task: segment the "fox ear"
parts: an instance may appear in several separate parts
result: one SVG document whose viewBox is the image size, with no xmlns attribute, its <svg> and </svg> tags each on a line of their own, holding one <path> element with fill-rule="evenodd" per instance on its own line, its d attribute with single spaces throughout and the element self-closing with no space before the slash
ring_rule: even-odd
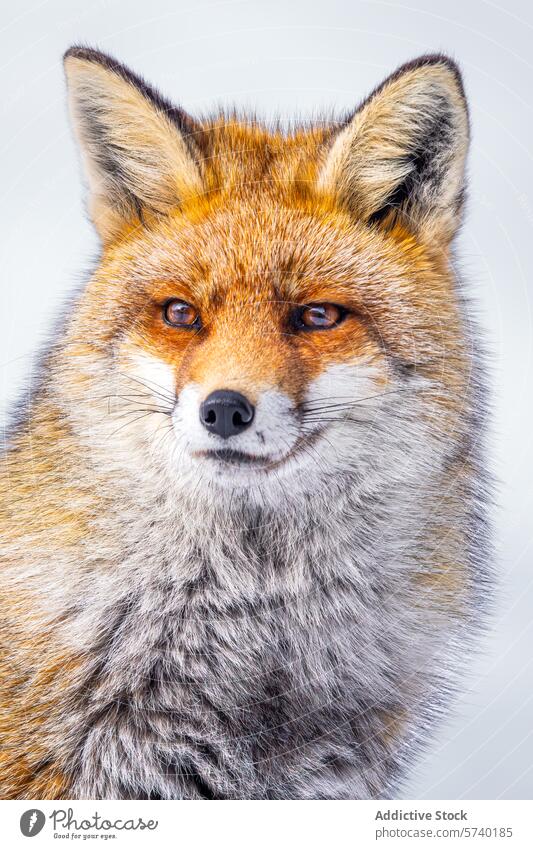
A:
<svg viewBox="0 0 533 849">
<path fill-rule="evenodd" d="M 370 95 L 335 137 L 319 178 L 321 188 L 335 193 L 354 214 L 368 222 L 389 225 L 400 217 L 408 228 L 425 238 L 448 242 L 457 229 L 463 197 L 465 159 L 468 146 L 468 115 L 460 74 L 455 64 L 443 55 L 423 57 L 401 67 Z"/>
<path fill-rule="evenodd" d="M 194 123 L 184 112 L 171 106 L 141 80 L 105 54 L 85 48 L 73 47 L 64 56 L 72 120 L 82 152 L 90 191 L 89 208 L 94 223 L 104 243 L 113 240 L 126 225 L 143 219 L 143 212 L 166 213 L 190 196 L 202 191 L 202 180 L 198 162 L 200 158 L 194 137 Z"/>
</svg>

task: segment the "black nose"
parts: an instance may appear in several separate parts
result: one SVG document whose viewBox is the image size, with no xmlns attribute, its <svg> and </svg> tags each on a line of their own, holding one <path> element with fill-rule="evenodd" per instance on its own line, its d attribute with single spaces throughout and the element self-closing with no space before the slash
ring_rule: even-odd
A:
<svg viewBox="0 0 533 849">
<path fill-rule="evenodd" d="M 240 433 L 250 426 L 254 417 L 254 408 L 246 398 L 239 393 L 228 390 L 218 390 L 211 393 L 200 406 L 200 420 L 207 430 L 218 435 L 224 439 Z"/>
</svg>

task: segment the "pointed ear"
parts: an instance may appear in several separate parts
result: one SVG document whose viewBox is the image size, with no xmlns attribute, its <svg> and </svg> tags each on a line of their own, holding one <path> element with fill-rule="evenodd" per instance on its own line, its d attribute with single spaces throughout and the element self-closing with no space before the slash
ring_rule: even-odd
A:
<svg viewBox="0 0 533 849">
<path fill-rule="evenodd" d="M 407 227 L 428 239 L 450 240 L 458 226 L 463 197 L 465 159 L 468 146 L 468 115 L 460 74 L 455 64 L 443 55 L 423 57 L 400 68 L 368 98 L 337 134 L 329 151 L 319 178 L 320 188 L 335 193 L 354 214 L 366 221 L 388 225 L 401 218 Z"/>
<path fill-rule="evenodd" d="M 184 112 L 171 106 L 141 80 L 111 58 L 97 51 L 74 46 L 64 56 L 72 120 L 81 149 L 89 185 L 89 208 L 94 223 L 104 242 L 111 241 L 129 224 L 143 220 L 143 212 L 167 213 L 191 195 L 202 191 L 202 179 L 198 163 L 200 158 L 195 139 L 193 122 Z"/>
</svg>

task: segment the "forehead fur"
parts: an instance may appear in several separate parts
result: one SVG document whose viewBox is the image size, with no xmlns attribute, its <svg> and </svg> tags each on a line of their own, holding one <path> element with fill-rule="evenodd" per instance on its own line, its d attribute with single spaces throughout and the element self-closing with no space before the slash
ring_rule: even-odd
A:
<svg viewBox="0 0 533 849">
<path fill-rule="evenodd" d="M 255 188 L 270 189 L 278 195 L 306 198 L 314 183 L 318 168 L 335 130 L 335 124 L 296 127 L 284 132 L 280 126 L 263 124 L 255 119 L 233 112 L 221 113 L 197 126 L 195 139 L 204 153 L 203 163 L 208 191 L 249 191 Z"/>
</svg>

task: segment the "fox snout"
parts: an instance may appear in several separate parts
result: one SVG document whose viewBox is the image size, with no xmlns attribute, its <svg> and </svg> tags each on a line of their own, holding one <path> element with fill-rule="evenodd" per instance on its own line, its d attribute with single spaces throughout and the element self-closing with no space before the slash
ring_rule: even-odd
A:
<svg viewBox="0 0 533 849">
<path fill-rule="evenodd" d="M 216 434 L 224 440 L 241 433 L 251 425 L 255 414 L 255 408 L 245 396 L 238 392 L 222 389 L 210 393 L 208 397 L 200 404 L 200 422 L 208 432 Z"/>
</svg>

